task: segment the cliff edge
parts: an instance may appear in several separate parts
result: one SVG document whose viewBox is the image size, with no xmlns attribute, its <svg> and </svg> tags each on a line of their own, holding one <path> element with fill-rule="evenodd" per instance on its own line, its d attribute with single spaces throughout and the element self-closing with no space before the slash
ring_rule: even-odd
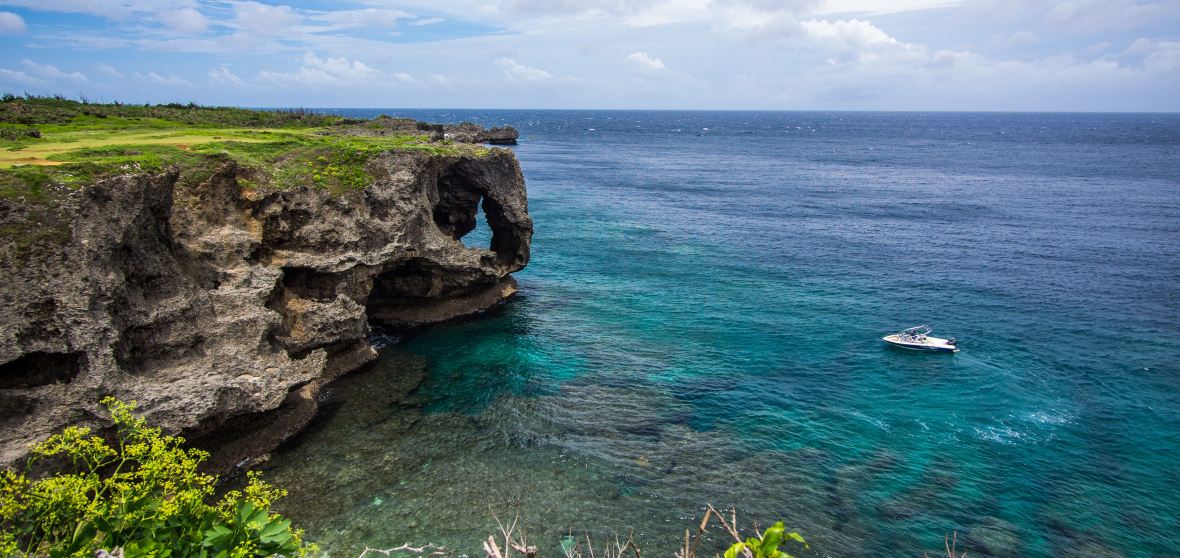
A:
<svg viewBox="0 0 1180 558">
<path fill-rule="evenodd" d="M 482 311 L 516 292 L 511 274 L 528 264 L 532 227 L 522 173 L 512 151 L 450 142 L 429 131 L 395 137 L 378 124 L 342 120 L 296 127 L 277 145 L 242 140 L 198 148 L 185 139 L 166 145 L 179 159 L 144 159 L 164 147 L 70 152 L 59 166 L 14 166 L 0 172 L 0 261 L 5 273 L 0 289 L 0 464 L 13 464 L 25 455 L 27 446 L 72 423 L 103 428 L 98 401 L 106 394 L 137 402 L 148 419 L 213 451 L 216 467 L 230 467 L 267 452 L 304 427 L 316 412 L 316 394 L 327 382 L 376 358 L 367 338 L 371 325 L 416 326 Z M 481 207 L 492 230 L 490 247 L 467 247 L 459 240 L 474 228 Z M 22 136 L 21 142 L 53 141 L 52 125 L 25 122 L 22 126 L 40 125 L 45 139 Z M 75 117 L 58 126 L 78 124 Z M 148 118 L 110 115 L 102 118 Z"/>
</svg>

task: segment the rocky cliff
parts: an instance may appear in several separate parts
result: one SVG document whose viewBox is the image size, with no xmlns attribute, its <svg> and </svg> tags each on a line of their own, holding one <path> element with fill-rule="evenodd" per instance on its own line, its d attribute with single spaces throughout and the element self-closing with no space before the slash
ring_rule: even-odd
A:
<svg viewBox="0 0 1180 558">
<path fill-rule="evenodd" d="M 120 172 L 76 187 L 54 189 L 50 211 L 21 197 L 0 197 L 0 225 L 23 230 L 0 247 L 5 280 L 0 285 L 0 464 L 12 464 L 24 455 L 28 445 L 71 423 L 102 427 L 97 402 L 106 394 L 137 401 L 148 419 L 213 451 L 217 466 L 235 465 L 266 452 L 307 424 L 316 411 L 316 394 L 327 382 L 376 358 L 367 338 L 371 325 L 416 326 L 481 311 L 516 292 L 511 273 L 527 265 L 532 231 L 523 177 L 512 151 L 482 148 L 458 152 L 386 151 L 363 162 L 366 186 L 342 193 L 306 185 L 283 188 L 258 187 L 257 170 L 226 158 L 198 173 L 174 169 Z M 493 232 L 490 247 L 467 247 L 459 240 L 474 228 L 481 206 Z M 58 228 L 57 234 L 35 234 L 34 227 Z"/>
</svg>

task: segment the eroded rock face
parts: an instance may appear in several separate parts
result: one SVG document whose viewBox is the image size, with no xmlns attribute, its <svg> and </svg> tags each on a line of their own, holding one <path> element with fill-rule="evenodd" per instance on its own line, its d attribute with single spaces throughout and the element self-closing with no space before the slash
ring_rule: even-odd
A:
<svg viewBox="0 0 1180 558">
<path fill-rule="evenodd" d="M 465 143 L 487 143 L 495 145 L 515 145 L 519 136 L 518 130 L 510 126 L 496 127 L 488 129 L 473 123 L 464 123 L 444 126 L 444 138 Z"/>
<path fill-rule="evenodd" d="M 136 401 L 151 421 L 213 450 L 220 466 L 232 465 L 266 452 L 307 424 L 316 411 L 315 394 L 324 384 L 376 357 L 365 337 L 373 321 L 396 326 L 418 325 L 482 311 L 516 290 L 509 274 L 527 265 L 532 231 L 523 178 L 513 153 L 494 149 L 487 156 L 387 153 L 367 163 L 374 182 L 362 190 L 344 196 L 310 188 L 257 192 L 241 186 L 242 169 L 228 162 L 204 181 L 183 181 L 177 173 L 130 174 L 100 181 L 70 194 L 57 211 L 70 223 L 70 238 L 63 248 L 35 251 L 5 264 L 5 281 L 0 287 L 0 464 L 16 463 L 33 443 L 71 423 L 103 427 L 98 402 L 105 394 Z M 481 204 L 494 234 L 488 249 L 466 247 L 459 239 L 475 227 L 475 213 Z M 0 207 L 0 217 L 15 209 Z"/>
<path fill-rule="evenodd" d="M 505 126 L 488 128 L 469 122 L 458 124 L 429 124 L 406 118 L 397 118 L 383 115 L 360 124 L 336 128 L 333 133 L 342 134 L 371 136 L 394 135 L 416 135 L 432 141 L 448 140 L 461 143 L 485 143 L 495 145 L 515 145 L 520 134 L 513 126 Z"/>
</svg>

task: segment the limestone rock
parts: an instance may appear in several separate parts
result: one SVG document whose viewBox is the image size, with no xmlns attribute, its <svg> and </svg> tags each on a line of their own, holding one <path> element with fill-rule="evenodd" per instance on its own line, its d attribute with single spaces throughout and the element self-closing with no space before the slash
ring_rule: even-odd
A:
<svg viewBox="0 0 1180 558">
<path fill-rule="evenodd" d="M 516 145 L 519 134 L 515 128 L 510 126 L 496 127 L 488 129 L 473 123 L 464 123 L 456 125 L 444 125 L 444 137 L 453 141 L 465 143 L 487 143 L 495 145 Z"/>
<path fill-rule="evenodd" d="M 264 453 L 307 424 L 316 411 L 315 394 L 326 383 L 376 357 L 365 338 L 374 319 L 396 326 L 418 325 L 481 311 L 515 292 L 509 274 L 527 265 L 532 231 L 523 176 L 512 152 L 497 149 L 464 156 L 392 151 L 369 161 L 366 171 L 375 179 L 362 190 L 342 195 L 308 187 L 255 191 L 238 182 L 246 171 L 227 161 L 208 178 L 184 180 L 177 172 L 123 174 L 62 194 L 54 215 L 69 230 L 59 246 L 36 244 L 22 252 L 0 245 L 5 280 L 0 285 L 0 466 L 15 463 L 25 455 L 27 446 L 72 423 L 105 428 L 97 402 L 106 394 L 137 401 L 148 419 L 213 451 L 219 463 L 231 465 Z M 475 214 L 481 202 L 494 235 L 488 248 L 468 248 L 459 239 L 475 227 Z M 0 222 L 28 213 L 20 200 L 0 200 Z"/>
</svg>

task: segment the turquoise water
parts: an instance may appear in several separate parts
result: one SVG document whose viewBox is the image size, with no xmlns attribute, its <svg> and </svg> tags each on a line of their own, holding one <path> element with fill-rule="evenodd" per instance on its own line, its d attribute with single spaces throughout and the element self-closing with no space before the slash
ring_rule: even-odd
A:
<svg viewBox="0 0 1180 558">
<path fill-rule="evenodd" d="M 647 554 L 667 557 L 706 503 L 738 507 L 741 517 L 764 524 L 780 518 L 808 538 L 813 556 L 918 556 L 941 547 L 943 534 L 957 530 L 975 556 L 1176 556 L 1180 545 L 1180 115 L 491 111 L 396 111 L 427 120 L 514 124 L 525 139 L 516 149 L 527 179 L 536 232 L 531 265 L 518 275 L 521 295 L 490 315 L 389 340 L 376 367 L 343 380 L 326 395 L 327 412 L 310 431 L 274 458 L 268 475 L 294 492 L 283 508 L 334 556 L 355 556 L 363 547 L 432 542 L 475 556 L 500 515 L 519 497 L 532 541 L 557 557 L 560 538 L 571 529 L 600 536 L 633 530 Z M 885 348 L 879 337 L 920 322 L 961 340 L 957 355 L 910 354 Z"/>
</svg>

